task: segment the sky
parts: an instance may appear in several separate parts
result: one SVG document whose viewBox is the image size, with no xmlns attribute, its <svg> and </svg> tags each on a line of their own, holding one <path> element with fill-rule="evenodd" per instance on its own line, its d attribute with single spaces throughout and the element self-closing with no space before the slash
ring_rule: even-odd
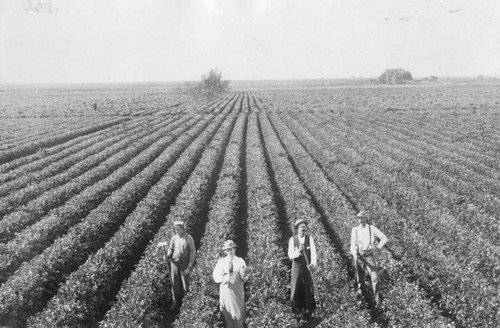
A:
<svg viewBox="0 0 500 328">
<path fill-rule="evenodd" d="M 402 68 L 411 72 L 414 77 L 437 76 L 500 76 L 500 0 L 202 0 L 0 0 L 0 83 L 66 83 L 176 81 L 196 80 L 213 68 L 222 72 L 225 79 L 234 80 L 346 78 L 354 77 L 377 77 L 389 68 Z"/>
</svg>

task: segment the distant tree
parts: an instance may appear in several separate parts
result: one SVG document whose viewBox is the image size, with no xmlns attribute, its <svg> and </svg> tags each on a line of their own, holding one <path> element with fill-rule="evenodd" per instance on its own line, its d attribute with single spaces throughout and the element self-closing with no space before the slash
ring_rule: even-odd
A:
<svg viewBox="0 0 500 328">
<path fill-rule="evenodd" d="M 205 98 L 208 102 L 223 94 L 230 90 L 229 81 L 222 79 L 222 73 L 215 69 L 211 69 L 208 73 L 202 75 L 200 81 L 186 82 L 185 85 L 185 92 L 189 95 L 196 99 Z"/>
<path fill-rule="evenodd" d="M 411 73 L 405 70 L 400 68 L 395 68 L 397 69 L 388 69 L 378 78 L 378 82 L 380 83 L 387 84 L 401 84 L 406 83 L 413 80 Z"/>
</svg>

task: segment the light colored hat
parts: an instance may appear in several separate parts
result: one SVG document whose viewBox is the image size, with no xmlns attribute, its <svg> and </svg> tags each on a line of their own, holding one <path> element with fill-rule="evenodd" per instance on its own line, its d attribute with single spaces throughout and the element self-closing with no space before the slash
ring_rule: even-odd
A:
<svg viewBox="0 0 500 328">
<path fill-rule="evenodd" d="M 296 220 L 296 221 L 294 225 L 294 228 L 296 228 L 301 224 L 303 223 L 307 225 L 306 226 L 308 225 L 308 221 L 304 219 L 300 219 Z"/>
<path fill-rule="evenodd" d="M 180 227 L 184 228 L 184 222 L 182 221 L 174 221 L 174 227 Z"/>
<path fill-rule="evenodd" d="M 226 250 L 231 248 L 235 248 L 238 246 L 234 243 L 235 242 L 231 240 L 227 240 L 224 244 L 224 247 L 223 245 L 222 250 Z"/>
<path fill-rule="evenodd" d="M 369 213 L 367 211 L 363 211 L 363 210 L 359 212 L 356 216 L 358 218 L 367 218 L 369 217 Z"/>
</svg>

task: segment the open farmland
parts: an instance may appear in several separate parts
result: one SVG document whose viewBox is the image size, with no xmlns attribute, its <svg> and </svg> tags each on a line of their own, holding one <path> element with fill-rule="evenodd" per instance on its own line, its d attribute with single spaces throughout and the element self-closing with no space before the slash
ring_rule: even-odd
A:
<svg viewBox="0 0 500 328">
<path fill-rule="evenodd" d="M 316 313 L 316 327 L 497 327 L 500 322 L 500 85 L 343 86 L 288 83 L 246 83 L 211 103 L 193 102 L 178 95 L 172 86 L 103 86 L 2 91 L 0 134 L 0 321 L 5 327 L 214 327 L 222 324 L 218 306 L 218 288 L 211 275 L 224 241 L 231 237 L 238 245 L 237 254 L 246 260 L 250 277 L 246 285 L 247 327 L 300 327 L 288 301 L 290 273 L 287 248 L 295 220 L 306 217 L 318 250 L 318 269 L 313 273 L 324 308 Z M 353 268 L 349 254 L 350 230 L 356 224 L 355 213 L 362 209 L 370 211 L 375 225 L 390 238 L 380 257 L 383 270 L 381 279 L 383 307 L 377 310 L 370 292 L 357 295 L 354 289 Z M 174 220 L 184 220 L 199 252 L 191 280 L 193 284 L 177 318 L 167 311 L 171 303 L 167 268 L 155 244 L 172 237 Z"/>
</svg>

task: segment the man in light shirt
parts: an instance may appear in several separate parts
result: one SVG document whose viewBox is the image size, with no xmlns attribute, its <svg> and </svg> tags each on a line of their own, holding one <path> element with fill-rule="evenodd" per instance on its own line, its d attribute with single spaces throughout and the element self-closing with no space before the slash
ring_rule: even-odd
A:
<svg viewBox="0 0 500 328">
<path fill-rule="evenodd" d="M 366 211 L 361 211 L 356 215 L 360 224 L 352 229 L 350 250 L 354 260 L 355 272 L 355 277 L 359 294 L 361 291 L 361 284 L 364 280 L 364 268 L 366 267 L 370 277 L 375 298 L 376 304 L 380 306 L 380 297 L 378 287 L 378 266 L 375 257 L 374 252 L 383 248 L 388 239 L 381 231 L 374 226 L 367 223 L 369 215 Z M 376 243 L 376 239 L 378 239 L 379 243 Z"/>
<path fill-rule="evenodd" d="M 291 283 L 291 295 L 290 299 L 294 303 L 296 310 L 301 311 L 305 319 L 309 319 L 316 308 L 314 296 L 314 285 L 310 270 L 316 266 L 317 262 L 317 257 L 315 244 L 313 238 L 307 233 L 308 229 L 308 223 L 305 219 L 300 219 L 295 222 L 294 227 L 298 233 L 289 239 L 288 252 L 288 257 L 292 260 Z"/>
<path fill-rule="evenodd" d="M 184 221 L 175 221 L 174 224 L 175 235 L 171 237 L 170 245 L 163 241 L 157 245 L 162 247 L 168 245 L 168 250 L 166 256 L 168 260 L 171 260 L 171 270 L 170 270 L 172 289 L 172 305 L 170 308 L 171 311 L 178 311 L 181 305 L 182 298 L 189 290 L 190 274 L 194 264 L 196 255 L 196 250 L 193 238 L 185 230 Z"/>
</svg>

